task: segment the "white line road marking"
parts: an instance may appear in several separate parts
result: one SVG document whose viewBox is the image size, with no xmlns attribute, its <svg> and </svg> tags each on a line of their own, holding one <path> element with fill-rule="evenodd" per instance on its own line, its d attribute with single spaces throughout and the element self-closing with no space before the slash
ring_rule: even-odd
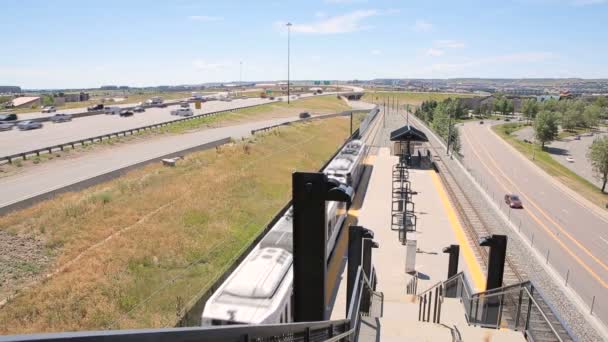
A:
<svg viewBox="0 0 608 342">
<path fill-rule="evenodd" d="M 608 240 L 607 240 L 600 236 L 600 239 L 606 243 L 607 244 L 608 244 Z"/>
</svg>

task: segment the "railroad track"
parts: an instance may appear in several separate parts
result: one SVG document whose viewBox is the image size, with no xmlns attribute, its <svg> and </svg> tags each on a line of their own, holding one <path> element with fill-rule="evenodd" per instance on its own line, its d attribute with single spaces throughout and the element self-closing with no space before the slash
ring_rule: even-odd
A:
<svg viewBox="0 0 608 342">
<path fill-rule="evenodd" d="M 492 234 L 488 227 L 494 227 L 501 224 L 492 210 L 484 211 L 478 209 L 486 206 L 482 203 L 484 199 L 480 196 L 469 196 L 449 166 L 441 158 L 443 152 L 429 141 L 428 145 L 434 154 L 434 162 L 437 167 L 439 176 L 444 184 L 451 202 L 458 214 L 459 221 L 464 228 L 469 245 L 473 247 L 474 254 L 487 273 L 488 256 L 488 249 L 479 245 L 479 238 Z M 535 329 L 529 333 L 534 335 L 533 341 L 559 341 L 553 333 L 547 321 L 553 326 L 562 341 L 572 341 L 571 337 L 559 319 L 536 288 L 532 293 L 534 299 L 542 311 L 531 310 L 530 317 L 531 325 Z M 523 268 L 517 262 L 518 258 L 513 256 L 514 251 L 507 248 L 503 280 L 503 286 L 516 285 L 530 279 Z M 504 318 L 510 326 L 515 326 L 516 316 L 519 316 L 520 326 L 522 318 L 514 311 L 518 304 L 519 298 L 517 293 L 512 293 L 504 296 Z M 521 304 L 520 312 L 527 312 L 529 303 L 525 302 Z M 544 320 L 543 313 L 548 320 Z"/>
</svg>

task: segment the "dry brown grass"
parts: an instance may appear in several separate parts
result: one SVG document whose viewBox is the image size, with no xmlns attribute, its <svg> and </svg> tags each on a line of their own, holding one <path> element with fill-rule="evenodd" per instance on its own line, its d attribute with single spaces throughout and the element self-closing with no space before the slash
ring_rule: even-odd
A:
<svg viewBox="0 0 608 342">
<path fill-rule="evenodd" d="M 0 310 L 0 334 L 92 329 L 158 327 L 174 325 L 183 307 L 214 281 L 235 256 L 263 227 L 289 198 L 291 173 L 295 170 L 315 170 L 325 161 L 346 137 L 349 124 L 347 118 L 333 118 L 282 128 L 246 141 L 188 156 L 174 168 L 151 165 L 120 178 L 76 193 L 68 193 L 30 208 L 0 218 L 0 229 L 13 233 L 31 235 L 44 240 L 48 254 L 54 257 L 53 266 L 45 272 L 59 269 L 80 255 L 77 260 L 55 275 L 22 290 Z"/>
</svg>

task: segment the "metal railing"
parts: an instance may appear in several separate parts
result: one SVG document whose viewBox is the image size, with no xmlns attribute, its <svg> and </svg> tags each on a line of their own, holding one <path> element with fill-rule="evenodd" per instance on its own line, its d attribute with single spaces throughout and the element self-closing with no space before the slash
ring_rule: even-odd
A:
<svg viewBox="0 0 608 342">
<path fill-rule="evenodd" d="M 434 310 L 433 317 L 440 315 L 441 305 L 444 297 L 460 299 L 465 311 L 465 316 L 469 324 L 495 329 L 506 328 L 523 332 L 531 340 L 536 341 L 540 340 L 547 341 L 572 341 L 566 331 L 554 326 L 539 301 L 542 300 L 542 296 L 530 281 L 523 282 L 477 293 L 473 293 L 462 271 L 444 282 L 438 283 L 418 296 L 420 302 L 419 319 L 429 322 L 430 310 Z M 432 293 L 435 289 L 435 305 L 431 307 Z"/>
<path fill-rule="evenodd" d="M 251 134 L 253 135 L 257 133 L 271 130 L 280 127 L 290 125 L 296 123 L 309 121 L 319 119 L 325 119 L 335 117 L 344 116 L 348 116 L 352 113 L 373 112 L 366 110 L 355 110 L 351 111 L 347 111 L 331 114 L 323 115 L 312 117 L 305 118 L 298 120 L 292 121 L 288 121 L 278 124 L 258 129 L 251 130 Z"/>
<path fill-rule="evenodd" d="M 348 331 L 352 330 L 348 319 L 328 321 L 265 325 L 239 325 L 205 328 L 179 328 L 100 331 L 60 333 L 4 336 L 0 336 L 0 342 L 26 342 L 66 342 L 70 341 L 91 342 L 143 342 L 147 341 L 164 342 L 218 341 L 232 341 L 236 342 L 249 341 L 311 341 L 345 341 Z"/>
</svg>

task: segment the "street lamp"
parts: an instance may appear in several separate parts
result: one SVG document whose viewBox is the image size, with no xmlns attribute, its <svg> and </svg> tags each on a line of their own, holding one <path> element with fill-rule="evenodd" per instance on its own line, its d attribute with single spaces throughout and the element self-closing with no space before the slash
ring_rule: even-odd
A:
<svg viewBox="0 0 608 342">
<path fill-rule="evenodd" d="M 244 62 L 240 61 L 240 67 L 239 84 L 239 89 L 241 89 L 241 92 L 240 96 L 241 94 L 242 96 L 242 91 L 241 86 L 242 88 L 242 67 L 243 63 Z"/>
<path fill-rule="evenodd" d="M 286 25 L 287 27 L 288 33 L 287 52 L 288 75 L 287 82 L 288 104 L 290 104 L 290 29 L 292 25 L 289 21 Z"/>
</svg>

